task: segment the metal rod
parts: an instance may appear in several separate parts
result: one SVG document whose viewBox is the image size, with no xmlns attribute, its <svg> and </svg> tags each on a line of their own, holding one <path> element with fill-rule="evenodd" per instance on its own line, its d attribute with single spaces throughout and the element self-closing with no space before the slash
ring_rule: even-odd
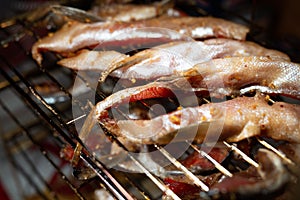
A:
<svg viewBox="0 0 300 200">
<path fill-rule="evenodd" d="M 201 98 L 207 103 L 211 103 L 208 99 L 204 98 Z"/>
<path fill-rule="evenodd" d="M 65 123 L 68 125 L 82 118 L 86 117 L 86 114 L 84 114 L 71 120 Z"/>
<path fill-rule="evenodd" d="M 225 141 L 222 142 L 226 145 L 226 146 L 230 148 L 237 153 L 246 161 L 250 164 L 257 168 L 259 167 L 259 164 L 252 159 L 244 153 L 234 145 L 231 145 L 229 144 Z"/>
<path fill-rule="evenodd" d="M 85 154 L 83 154 L 82 152 L 81 157 L 86 163 L 98 176 L 105 184 L 110 191 L 114 196 L 120 200 L 134 200 L 134 199 L 126 190 L 110 173 L 104 166 L 103 164 L 98 161 L 97 164 L 90 157 Z"/>
<path fill-rule="evenodd" d="M 271 145 L 265 141 L 258 138 L 257 139 L 259 142 L 260 143 L 267 148 L 275 153 L 286 162 L 289 164 L 294 165 L 296 164 L 288 158 L 287 157 L 284 153 L 276 149 Z"/>
<path fill-rule="evenodd" d="M 188 178 L 193 181 L 194 184 L 199 187 L 206 192 L 210 191 L 209 190 L 209 187 L 204 183 L 196 176 L 191 172 L 184 166 L 175 158 L 171 155 L 163 148 L 162 148 L 157 145 L 154 146 L 170 161 L 178 168 L 183 171 Z"/>
<path fill-rule="evenodd" d="M 180 200 L 180 198 L 170 189 L 163 183 L 153 175 L 150 172 L 150 171 L 145 168 L 141 162 L 137 160 L 134 156 L 129 153 L 128 154 L 128 156 L 145 174 L 159 189 L 167 195 L 173 198 L 173 199 Z M 112 139 L 122 148 L 127 151 L 128 153 L 129 152 L 127 148 L 118 140 L 114 137 Z M 109 135 L 110 134 L 104 126 L 100 123 L 100 125 L 105 133 Z"/>
<path fill-rule="evenodd" d="M 153 175 L 151 174 L 149 170 L 148 170 L 135 158 L 129 153 L 128 155 L 131 160 L 134 161 L 134 162 L 153 183 L 159 187 L 159 189 L 167 195 L 171 197 L 175 200 L 180 200 L 180 198 L 171 190 L 164 184 L 158 179 Z"/>
<path fill-rule="evenodd" d="M 214 159 L 208 154 L 205 152 L 198 149 L 197 146 L 194 145 L 189 143 L 190 142 L 186 142 L 190 144 L 190 146 L 202 156 L 204 157 L 214 164 L 214 165 L 220 172 L 229 177 L 231 177 L 234 175 L 230 172 L 224 167 Z"/>
</svg>

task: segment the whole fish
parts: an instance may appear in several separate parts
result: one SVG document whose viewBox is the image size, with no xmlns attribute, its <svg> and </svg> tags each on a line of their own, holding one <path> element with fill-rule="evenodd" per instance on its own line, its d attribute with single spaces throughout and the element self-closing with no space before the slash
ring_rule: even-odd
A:
<svg viewBox="0 0 300 200">
<path fill-rule="evenodd" d="M 249 56 L 268 56 L 278 60 L 289 61 L 289 57 L 284 53 L 274 50 L 265 48 L 255 43 L 246 41 L 240 41 L 229 39 L 221 39 L 210 39 L 203 41 L 185 41 L 173 42 L 161 45 L 145 50 L 139 52 L 130 57 L 115 51 L 90 51 L 86 50 L 82 51 L 77 55 L 72 57 L 63 59 L 58 62 L 62 66 L 78 70 L 98 70 L 103 72 L 101 79 L 103 81 L 110 74 L 115 77 L 127 79 L 145 79 L 152 80 L 162 76 L 167 76 L 174 75 L 178 72 L 187 70 L 200 63 L 217 58 Z"/>
<path fill-rule="evenodd" d="M 221 37 L 228 38 L 232 38 L 240 40 L 244 40 L 249 30 L 247 27 L 232 22 L 217 18 L 209 17 L 159 17 L 142 21 L 130 22 L 120 22 L 114 21 L 91 23 L 70 22 L 65 25 L 58 31 L 40 40 L 33 45 L 32 50 L 32 57 L 40 64 L 42 61 L 41 51 L 51 51 L 61 53 L 73 52 L 83 48 L 100 45 L 104 46 L 115 45 L 120 46 L 129 41 L 136 41 L 136 45 L 150 40 L 155 41 L 159 39 L 166 40 L 182 40 L 182 38 L 190 37 L 199 39 L 200 38 Z"/>
<path fill-rule="evenodd" d="M 217 91 L 221 94 L 228 95 L 232 94 L 237 89 L 246 88 L 250 86 L 259 86 L 253 89 L 260 90 L 262 87 L 262 92 L 273 94 L 279 94 L 292 97 L 300 100 L 300 65 L 292 62 L 275 60 L 269 57 L 260 57 L 250 56 L 248 57 L 239 57 L 216 59 L 203 63 L 197 64 L 192 68 L 182 73 L 184 76 L 189 77 L 193 88 L 206 86 L 211 91 Z"/>
<path fill-rule="evenodd" d="M 196 107 L 191 107 L 185 108 L 153 118 L 149 120 L 121 120 L 117 121 L 113 119 L 105 120 L 107 119 L 99 120 L 107 129 L 127 145 L 131 149 L 140 144 L 156 144 L 163 145 L 174 142 L 189 140 L 197 143 L 222 141 L 237 142 L 255 136 L 263 136 L 272 138 L 276 140 L 281 140 L 296 143 L 300 143 L 300 106 L 281 102 L 277 102 L 270 106 L 263 96 L 258 95 L 254 97 L 240 97 L 223 102 L 206 104 Z"/>
</svg>

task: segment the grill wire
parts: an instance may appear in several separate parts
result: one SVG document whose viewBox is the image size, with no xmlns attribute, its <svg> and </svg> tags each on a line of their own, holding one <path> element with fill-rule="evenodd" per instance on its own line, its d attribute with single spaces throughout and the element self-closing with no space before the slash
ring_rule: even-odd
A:
<svg viewBox="0 0 300 200">
<path fill-rule="evenodd" d="M 8 131 L 4 129 L 4 134 L 1 134 L 4 150 L 13 168 L 19 172 L 27 184 L 31 185 L 33 191 L 30 195 L 23 193 L 27 199 L 33 194 L 37 194 L 40 199 L 64 199 L 67 191 L 70 199 L 91 199 L 94 190 L 104 188 L 117 199 L 160 199 L 163 194 L 167 194 L 175 198 L 179 199 L 173 192 L 166 187 L 162 181 L 149 172 L 141 162 L 129 153 L 129 157 L 145 174 L 129 174 L 112 169 L 108 169 L 87 149 L 81 153 L 80 158 L 97 176 L 86 180 L 78 180 L 71 175 L 73 169 L 71 165 L 60 158 L 60 150 L 69 144 L 74 149 L 78 141 L 82 146 L 86 146 L 78 137 L 74 122 L 79 120 L 83 121 L 89 110 L 79 101 L 72 101 L 72 96 L 68 89 L 71 84 L 67 81 L 62 81 L 61 73 L 65 77 L 72 77 L 76 75 L 82 82 L 87 83 L 84 78 L 72 71 L 63 69 L 55 64 L 60 55 L 46 54 L 47 63 L 40 67 L 31 59 L 30 48 L 34 42 L 48 33 L 46 27 L 30 26 L 23 20 L 16 20 L 15 22 L 1 28 L 0 37 L 2 46 L 0 50 L 1 80 L 0 91 L 1 96 L 0 105 L 3 109 L 3 114 L 6 120 L 12 123 Z M 50 104 L 37 88 L 34 82 L 38 79 L 44 79 L 63 94 L 64 101 L 57 104 Z M 207 186 L 160 146 L 154 146 L 158 150 L 199 187 L 204 191 L 210 191 Z M 256 162 L 244 154 L 232 144 L 223 143 L 237 153 L 247 162 L 251 165 L 258 167 Z M 41 169 L 30 155 L 33 150 L 38 153 L 38 157 L 44 159 L 48 164 L 47 169 Z M 228 170 L 217 163 L 215 163 L 216 168 L 226 176 L 233 176 Z M 81 112 L 82 116 L 73 116 L 70 108 L 72 103 Z M 206 154 L 202 152 L 195 146 L 191 145 L 192 148 L 211 161 L 216 162 Z M 103 99 L 106 95 L 93 90 L 96 94 L 96 98 Z M 46 170 L 53 171 L 50 179 L 43 174 Z M 111 139 L 126 150 L 122 143 L 112 137 Z M 11 99 L 21 105 L 17 109 Z M 68 188 L 64 191 L 60 191 L 58 187 Z M 10 95 L 9 99 L 3 98 L 5 94 Z M 21 161 L 28 164 L 26 169 Z M 36 26 L 41 21 L 36 21 Z M 259 141 L 264 144 L 264 140 Z M 110 133 L 106 133 L 110 137 Z"/>
</svg>

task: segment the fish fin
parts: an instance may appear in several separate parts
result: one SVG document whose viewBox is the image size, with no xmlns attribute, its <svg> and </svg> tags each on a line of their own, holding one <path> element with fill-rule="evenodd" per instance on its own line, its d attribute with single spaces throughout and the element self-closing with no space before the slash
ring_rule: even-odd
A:
<svg viewBox="0 0 300 200">
<path fill-rule="evenodd" d="M 114 71 L 118 69 L 126 68 L 127 69 L 141 62 L 146 59 L 151 57 L 151 54 L 147 55 L 138 56 L 133 56 L 123 59 L 120 60 L 120 61 L 112 63 L 109 68 L 101 73 L 100 82 L 104 82 L 109 75 Z"/>
</svg>

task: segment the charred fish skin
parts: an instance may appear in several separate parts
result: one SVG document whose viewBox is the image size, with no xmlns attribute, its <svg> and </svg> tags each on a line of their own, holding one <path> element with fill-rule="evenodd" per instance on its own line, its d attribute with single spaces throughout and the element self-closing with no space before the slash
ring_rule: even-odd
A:
<svg viewBox="0 0 300 200">
<path fill-rule="evenodd" d="M 171 40 L 180 40 L 184 34 L 185 35 L 194 38 L 223 37 L 228 38 L 232 38 L 244 41 L 249 30 L 247 27 L 221 19 L 209 17 L 180 17 L 176 18 L 168 17 L 161 17 L 157 18 L 129 23 L 123 22 L 102 22 L 86 24 L 77 22 L 72 22 L 68 23 L 55 33 L 40 40 L 33 45 L 32 50 L 32 56 L 40 65 L 42 61 L 41 51 L 49 51 L 61 53 L 66 52 L 73 52 L 83 48 L 108 43 L 119 42 L 129 40 L 138 40 L 139 44 L 142 41 L 137 39 L 156 39 L 163 38 Z M 159 28 L 175 31 L 178 34 L 172 33 L 160 33 L 152 30 Z M 151 30 L 137 32 L 137 29 L 146 28 L 151 28 Z"/>
<path fill-rule="evenodd" d="M 296 143 L 300 143 L 300 126 L 299 122 L 300 116 L 300 106 L 281 102 L 276 103 L 271 106 L 261 97 L 239 97 L 234 99 L 219 103 L 213 103 L 207 104 L 197 107 L 192 107 L 186 108 L 148 120 L 121 120 L 117 122 L 111 119 L 109 121 L 103 120 L 104 126 L 118 137 L 122 138 L 127 141 L 127 144 L 155 144 L 164 145 L 176 140 L 189 140 L 198 143 L 203 143 L 203 141 L 207 141 L 211 138 L 214 140 L 224 140 L 230 142 L 237 142 L 253 136 L 263 136 L 270 137 L 276 140 L 282 140 Z M 221 124 L 223 128 L 208 132 L 208 126 L 214 127 L 215 125 L 220 126 Z M 177 131 L 181 131 L 180 136 L 176 136 Z M 190 133 L 191 130 L 196 131 L 196 133 Z M 199 128 L 193 129 L 195 127 Z"/>
</svg>

